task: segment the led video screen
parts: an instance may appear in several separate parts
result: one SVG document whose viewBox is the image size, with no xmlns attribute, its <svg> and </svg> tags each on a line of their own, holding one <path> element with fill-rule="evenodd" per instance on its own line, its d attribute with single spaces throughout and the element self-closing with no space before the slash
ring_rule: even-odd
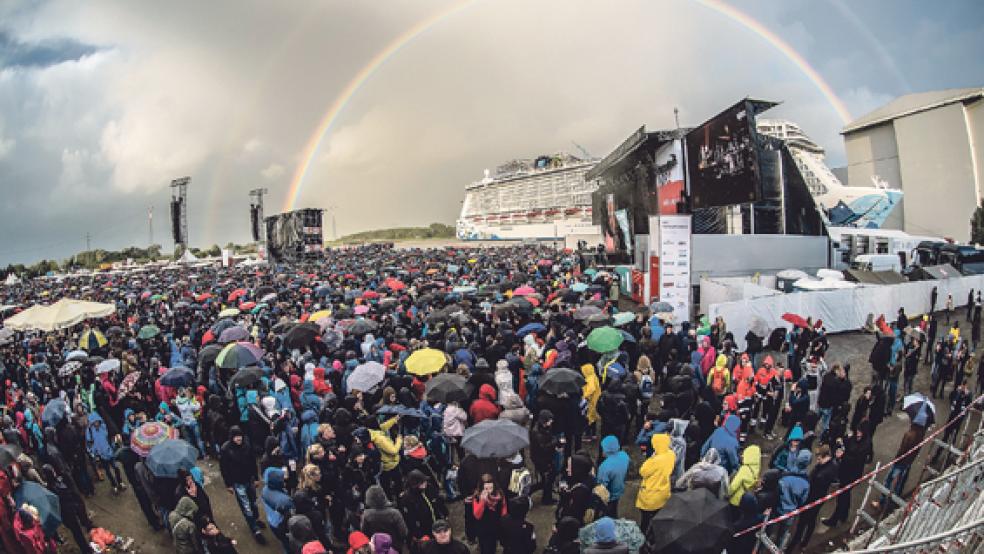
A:
<svg viewBox="0 0 984 554">
<path fill-rule="evenodd" d="M 754 117 L 747 100 L 743 100 L 686 134 L 686 148 L 692 210 L 754 202 L 760 199 L 759 181 L 757 176 L 756 147 L 753 138 Z"/>
</svg>

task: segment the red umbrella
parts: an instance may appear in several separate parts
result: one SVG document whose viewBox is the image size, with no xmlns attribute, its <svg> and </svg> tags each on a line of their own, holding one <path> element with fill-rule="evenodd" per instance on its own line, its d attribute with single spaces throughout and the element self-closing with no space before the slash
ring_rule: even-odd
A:
<svg viewBox="0 0 984 554">
<path fill-rule="evenodd" d="M 233 303 L 241 297 L 245 296 L 247 293 L 246 289 L 241 288 L 235 290 L 230 293 L 227 299 L 227 303 Z"/>
<path fill-rule="evenodd" d="M 513 296 L 524 296 L 531 295 L 536 293 L 535 289 L 527 285 L 516 288 L 513 292 Z"/>
<path fill-rule="evenodd" d="M 380 293 L 370 290 L 363 293 L 362 297 L 365 299 L 376 299 L 380 297 Z"/>
<path fill-rule="evenodd" d="M 196 296 L 195 299 L 196 302 L 200 303 L 212 298 L 212 294 L 210 293 L 204 293 Z"/>
<path fill-rule="evenodd" d="M 385 280 L 383 284 L 385 286 L 391 290 L 396 291 L 400 291 L 406 289 L 406 284 L 399 280 L 391 277 Z"/>
<path fill-rule="evenodd" d="M 312 293 L 312 289 L 308 287 L 301 287 L 299 290 L 300 293 L 305 294 L 310 294 Z"/>
<path fill-rule="evenodd" d="M 803 317 L 796 314 L 790 313 L 785 313 L 782 315 L 782 319 L 788 322 L 797 327 L 808 329 L 811 327 Z"/>
<path fill-rule="evenodd" d="M 242 311 L 246 311 L 250 310 L 256 306 L 256 302 L 250 301 L 246 302 L 244 302 L 239 305 L 239 309 Z"/>
<path fill-rule="evenodd" d="M 202 341 L 202 345 L 209 344 L 207 343 L 212 342 L 216 340 L 216 338 L 214 334 L 211 330 L 208 330 L 203 336 Z"/>
</svg>

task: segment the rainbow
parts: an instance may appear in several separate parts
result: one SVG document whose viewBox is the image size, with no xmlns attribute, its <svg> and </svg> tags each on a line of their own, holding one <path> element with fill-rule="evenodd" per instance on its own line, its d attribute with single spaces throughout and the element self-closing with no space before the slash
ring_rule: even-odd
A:
<svg viewBox="0 0 984 554">
<path fill-rule="evenodd" d="M 336 98 L 305 145 L 298 165 L 292 177 L 284 205 L 284 211 L 293 210 L 300 195 L 304 179 L 314 160 L 317 152 L 334 125 L 339 115 L 372 75 L 408 44 L 425 33 L 445 19 L 467 8 L 479 0 L 464 0 L 421 21 L 401 34 L 379 52 L 357 73 Z M 844 104 L 825 80 L 804 58 L 785 41 L 758 21 L 721 0 L 693 0 L 699 4 L 724 16 L 752 31 L 785 56 L 810 80 L 835 111 L 845 125 L 853 119 Z"/>
</svg>

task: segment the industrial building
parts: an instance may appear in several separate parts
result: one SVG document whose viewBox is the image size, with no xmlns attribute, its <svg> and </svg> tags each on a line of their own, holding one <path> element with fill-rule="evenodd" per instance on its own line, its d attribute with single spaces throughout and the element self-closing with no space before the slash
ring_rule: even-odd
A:
<svg viewBox="0 0 984 554">
<path fill-rule="evenodd" d="M 940 236 L 966 243 L 970 237 L 970 219 L 984 192 L 982 142 L 984 133 L 984 87 L 926 92 L 902 96 L 848 124 L 843 130 L 848 167 L 848 184 L 853 187 L 881 182 L 903 191 L 902 210 L 902 229 L 911 234 Z"/>
</svg>

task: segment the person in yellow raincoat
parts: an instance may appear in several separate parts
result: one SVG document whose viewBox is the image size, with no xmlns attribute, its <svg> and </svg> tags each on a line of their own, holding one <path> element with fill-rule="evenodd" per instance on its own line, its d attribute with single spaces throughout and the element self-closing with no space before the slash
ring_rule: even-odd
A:
<svg viewBox="0 0 984 554">
<path fill-rule="evenodd" d="M 370 439 L 380 454 L 382 472 L 380 476 L 380 483 L 387 493 L 395 497 L 402 482 L 402 478 L 399 467 L 400 457 L 402 446 L 402 435 L 397 435 L 394 441 L 391 437 L 389 431 L 399 420 L 399 416 L 395 416 L 378 425 L 378 429 L 369 429 Z"/>
<path fill-rule="evenodd" d="M 639 470 L 641 481 L 636 500 L 636 506 L 641 512 L 641 529 L 645 534 L 652 519 L 658 510 L 662 509 L 671 495 L 671 478 L 675 463 L 676 456 L 670 449 L 670 436 L 666 434 L 656 434 L 650 439 L 654 454 L 643 463 Z"/>
<path fill-rule="evenodd" d="M 586 419 L 588 428 L 592 429 L 589 433 L 593 434 L 593 429 L 594 425 L 598 419 L 597 404 L 601 394 L 599 379 L 595 373 L 593 364 L 583 364 L 580 369 L 585 379 L 585 384 L 582 388 L 582 395 L 587 403 Z"/>
<path fill-rule="evenodd" d="M 760 447 L 756 445 L 750 445 L 742 452 L 742 464 L 736 472 L 729 485 L 729 492 L 730 502 L 734 507 L 739 507 L 741 499 L 744 493 L 749 492 L 754 492 L 753 488 L 759 477 L 761 464 L 761 454 Z"/>
</svg>

